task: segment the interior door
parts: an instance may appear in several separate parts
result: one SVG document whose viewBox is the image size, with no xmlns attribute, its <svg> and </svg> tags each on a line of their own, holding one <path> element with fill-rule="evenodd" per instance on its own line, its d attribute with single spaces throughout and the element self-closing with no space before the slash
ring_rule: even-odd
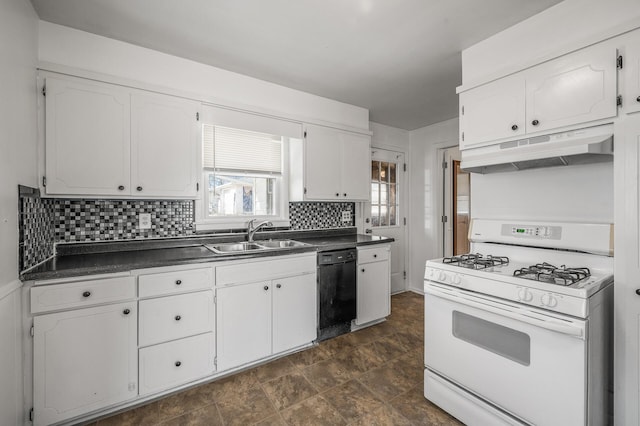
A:
<svg viewBox="0 0 640 426">
<path fill-rule="evenodd" d="M 371 200 L 369 214 L 369 218 L 365 219 L 366 225 L 366 233 L 394 238 L 395 242 L 391 243 L 391 294 L 406 290 L 406 262 L 407 242 L 405 187 L 406 183 L 405 176 L 405 153 L 376 148 L 372 151 L 371 162 Z"/>
<path fill-rule="evenodd" d="M 468 237 L 468 233 L 470 222 L 470 174 L 460 169 L 461 157 L 458 147 L 452 147 L 443 151 L 443 217 L 442 215 L 444 256 L 450 256 L 468 253 L 470 248 Z"/>
</svg>

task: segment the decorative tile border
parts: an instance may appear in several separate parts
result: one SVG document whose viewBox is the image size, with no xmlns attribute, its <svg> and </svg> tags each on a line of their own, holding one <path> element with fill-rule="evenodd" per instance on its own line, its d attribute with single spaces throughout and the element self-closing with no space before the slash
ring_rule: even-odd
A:
<svg viewBox="0 0 640 426">
<path fill-rule="evenodd" d="M 351 202 L 290 202 L 289 207 L 291 229 L 296 230 L 317 229 L 354 227 L 355 219 L 355 203 Z M 342 222 L 342 211 L 351 211 L 351 222 Z"/>
<path fill-rule="evenodd" d="M 49 199 L 42 199 L 36 196 L 26 196 L 20 195 L 19 230 L 19 270 L 22 271 L 32 267 L 45 260 L 53 255 L 53 244 L 55 240 L 53 205 L 53 200 Z"/>
</svg>

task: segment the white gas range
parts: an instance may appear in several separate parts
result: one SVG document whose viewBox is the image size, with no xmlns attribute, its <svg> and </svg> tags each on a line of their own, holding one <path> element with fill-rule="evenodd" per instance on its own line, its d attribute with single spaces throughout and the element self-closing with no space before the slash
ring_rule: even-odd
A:
<svg viewBox="0 0 640 426">
<path fill-rule="evenodd" d="M 612 226 L 608 224 L 541 223 L 475 219 L 470 230 L 471 254 L 427 261 L 425 272 L 425 397 L 468 424 L 602 425 L 608 422 L 608 389 L 611 364 L 613 258 L 612 253 Z"/>
</svg>

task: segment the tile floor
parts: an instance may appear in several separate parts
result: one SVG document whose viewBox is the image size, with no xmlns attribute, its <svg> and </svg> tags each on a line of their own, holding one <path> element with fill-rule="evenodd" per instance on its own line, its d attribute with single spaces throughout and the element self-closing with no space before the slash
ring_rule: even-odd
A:
<svg viewBox="0 0 640 426">
<path fill-rule="evenodd" d="M 457 421 L 423 397 L 423 296 L 407 292 L 392 297 L 392 315 L 384 323 L 326 341 L 314 347 L 217 381 L 194 388 L 96 422 L 94 426 L 117 425 L 371 425 L 461 425 Z"/>
</svg>

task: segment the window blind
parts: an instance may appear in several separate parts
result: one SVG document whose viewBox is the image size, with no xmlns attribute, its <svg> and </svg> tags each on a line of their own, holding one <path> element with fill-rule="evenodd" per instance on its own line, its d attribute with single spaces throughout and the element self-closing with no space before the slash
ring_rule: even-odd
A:
<svg viewBox="0 0 640 426">
<path fill-rule="evenodd" d="M 226 172 L 260 173 L 277 174 L 282 174 L 282 142 L 280 137 L 263 133 L 206 124 L 203 128 L 203 164 L 205 168 Z"/>
</svg>

